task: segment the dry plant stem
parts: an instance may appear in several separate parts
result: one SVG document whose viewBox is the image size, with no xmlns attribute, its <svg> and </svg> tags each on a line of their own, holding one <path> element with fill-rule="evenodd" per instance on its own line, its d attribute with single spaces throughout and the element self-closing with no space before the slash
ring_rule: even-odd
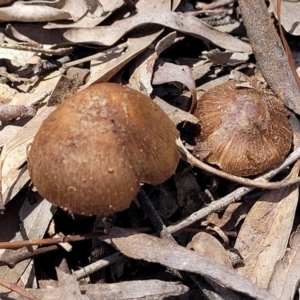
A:
<svg viewBox="0 0 300 300">
<path fill-rule="evenodd" d="M 238 0 L 242 15 L 244 24 L 255 56 L 257 65 L 264 77 L 266 81 L 270 86 L 273 91 L 284 103 L 288 107 L 296 113 L 300 115 L 300 92 L 294 76 L 290 68 L 289 62 L 279 37 L 268 13 L 266 5 L 264 0 Z"/>
<path fill-rule="evenodd" d="M 231 193 L 220 199 L 212 203 L 206 207 L 192 214 L 188 217 L 172 225 L 167 227 L 168 231 L 173 234 L 189 226 L 210 214 L 213 212 L 221 211 L 225 209 L 228 205 L 237 201 L 250 192 L 255 188 L 253 187 L 240 187 Z M 297 148 L 279 167 L 270 171 L 264 175 L 257 178 L 254 180 L 269 180 L 277 174 L 296 161 L 300 156 L 300 148 Z"/>
<path fill-rule="evenodd" d="M 12 283 L 6 282 L 0 279 L 0 285 L 12 291 L 13 291 L 29 300 L 40 300 L 33 295 L 27 291 L 22 287 L 16 284 L 17 283 Z"/>
<path fill-rule="evenodd" d="M 90 233 L 86 234 L 78 235 L 67 236 L 58 238 L 51 238 L 43 239 L 29 240 L 10 242 L 0 242 L 0 249 L 8 249 L 15 250 L 32 245 L 47 245 L 63 243 L 70 242 L 74 242 L 79 241 L 96 238 L 105 235 L 104 231 L 100 231 L 98 232 Z"/>
<path fill-rule="evenodd" d="M 39 52 L 44 54 L 53 55 L 66 55 L 71 53 L 74 49 L 74 47 L 70 47 L 57 49 L 47 49 L 32 45 L 12 44 L 10 44 L 0 43 L 0 48 L 11 49 L 25 51 Z"/>
<path fill-rule="evenodd" d="M 7 266 L 10 268 L 14 268 L 18 263 L 27 259 L 33 258 L 46 253 L 54 251 L 59 249 L 59 246 L 55 245 L 51 245 L 51 246 L 39 248 L 40 249 L 36 249 L 31 252 L 24 253 L 11 257 L 4 259 L 0 259 L 0 266 L 6 265 Z"/>
<path fill-rule="evenodd" d="M 90 56 L 77 60 L 73 61 L 63 64 L 61 69 L 67 69 L 74 66 L 78 65 L 82 63 L 88 62 L 94 59 L 98 59 L 104 56 L 114 52 L 118 50 L 121 50 L 127 47 L 128 45 L 128 43 L 126 42 L 107 50 Z"/>
<path fill-rule="evenodd" d="M 5 104 L 0 106 L 0 120 L 3 121 L 7 121 L 13 119 L 31 116 L 33 116 L 36 114 L 36 110 L 32 107 L 31 106 L 19 105 L 13 105 Z"/>
<path fill-rule="evenodd" d="M 182 159 L 186 161 L 192 165 L 197 167 L 207 172 L 221 177 L 228 180 L 244 185 L 255 188 L 270 189 L 277 189 L 291 185 L 300 182 L 300 177 L 294 179 L 277 182 L 271 182 L 261 181 L 266 177 L 260 177 L 253 180 L 241 177 L 235 176 L 214 168 L 199 160 L 195 157 L 185 148 L 180 139 L 177 139 L 176 142 L 178 149 L 182 155 Z M 298 148 L 281 164 L 275 170 L 282 170 L 297 160 L 300 156 L 300 148 Z M 290 162 L 286 165 L 286 161 Z M 276 175 L 277 173 L 280 171 L 276 171 Z"/>
<path fill-rule="evenodd" d="M 90 275 L 117 262 L 121 261 L 123 259 L 123 255 L 119 252 L 117 252 L 113 254 L 91 264 L 81 269 L 74 272 L 72 273 L 76 276 L 77 280 L 81 279 Z"/>
</svg>

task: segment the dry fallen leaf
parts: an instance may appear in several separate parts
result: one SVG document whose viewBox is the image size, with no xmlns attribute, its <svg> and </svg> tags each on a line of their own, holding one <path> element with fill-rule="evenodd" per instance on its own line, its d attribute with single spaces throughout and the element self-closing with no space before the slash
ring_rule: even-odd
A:
<svg viewBox="0 0 300 300">
<path fill-rule="evenodd" d="M 270 192 L 262 196 L 254 205 L 248 214 L 240 230 L 234 247 L 239 251 L 244 260 L 244 266 L 237 269 L 237 272 L 256 283 L 262 287 L 267 288 L 276 263 L 279 260 L 283 257 L 293 225 L 294 217 L 298 201 L 299 193 L 297 185 Z M 294 167 L 289 177 L 294 178 L 298 176 L 300 166 L 300 162 L 297 162 Z"/>
<path fill-rule="evenodd" d="M 300 28 L 299 24 L 300 14 L 300 2 L 298 1 L 281 1 L 281 24 L 288 33 L 293 35 L 298 36 L 300 35 Z M 271 5 L 269 11 L 274 14 L 277 19 L 277 0 L 272 0 L 270 1 Z"/>
<path fill-rule="evenodd" d="M 11 138 L 11 140 L 6 143 L 3 149 L 1 154 L 2 168 L 2 191 L 3 205 L 7 204 L 23 187 L 29 180 L 29 175 L 27 171 L 27 167 L 22 165 L 26 162 L 27 158 L 26 150 L 28 145 L 32 140 L 34 136 L 39 128 L 42 122 L 55 108 L 51 107 L 45 107 L 44 109 L 40 110 L 38 114 L 30 121 L 18 131 L 16 135 Z"/>
<path fill-rule="evenodd" d="M 87 300 L 90 298 L 89 297 L 82 295 L 81 292 L 80 287 L 75 275 L 65 273 L 58 268 L 56 268 L 56 272 L 58 279 L 60 290 L 60 295 L 61 299 L 70 300 Z"/>
<path fill-rule="evenodd" d="M 189 249 L 196 251 L 195 252 L 204 256 L 227 267 L 227 268 L 232 269 L 232 266 L 229 259 L 227 252 L 219 241 L 211 235 L 207 233 L 204 232 L 200 232 L 193 236 L 191 243 L 190 241 L 186 248 Z M 215 249 L 212 252 L 211 249 Z"/>
<path fill-rule="evenodd" d="M 18 33 L 18 38 L 24 41 L 32 41 L 39 44 L 91 43 L 95 45 L 104 46 L 110 46 L 114 44 L 133 29 L 146 24 L 155 24 L 167 27 L 202 40 L 208 41 L 222 48 L 236 52 L 252 52 L 252 48 L 249 44 L 238 39 L 228 34 L 219 31 L 211 27 L 199 19 L 190 15 L 186 15 L 175 12 L 153 12 L 155 13 L 138 14 L 135 16 L 119 21 L 110 26 L 100 26 L 88 29 L 64 29 L 46 30 L 39 27 L 27 24 L 15 24 L 11 25 L 11 34 L 15 37 Z"/>
<path fill-rule="evenodd" d="M 12 5 L 5 7 L 0 8 L 0 17 L 1 21 L 5 21 L 12 22 L 10 21 L 27 22 L 40 22 L 71 19 L 75 21 L 81 18 L 87 13 L 88 9 L 85 0 L 65 0 L 62 6 L 62 1 L 51 3 L 53 2 L 44 2 L 42 4 L 20 1 L 15 1 Z"/>
<path fill-rule="evenodd" d="M 286 251 L 284 257 L 276 263 L 274 270 L 269 283 L 268 290 L 271 294 L 282 300 L 287 300 L 294 299 L 295 292 L 298 287 L 300 277 L 299 273 L 300 251 L 300 227 L 298 227 L 296 231 L 292 233 L 289 243 L 289 247 Z"/>
<path fill-rule="evenodd" d="M 15 230 L 10 238 L 11 241 L 21 241 L 25 239 L 37 239 L 43 237 L 55 211 L 55 209 L 52 204 L 45 200 L 38 200 L 35 204 L 31 204 L 27 201 L 24 202 L 20 212 L 20 220 L 15 217 L 14 224 L 11 219 L 7 219 L 5 215 L 0 217 L 2 222 L 6 222 L 5 226 L 12 226 Z M 1 259 L 8 259 L 28 252 L 28 248 L 22 248 L 17 250 L 0 250 L 0 279 L 11 282 L 18 282 L 18 281 L 28 266 L 29 266 L 32 271 L 27 274 L 31 274 L 27 279 L 26 285 L 33 279 L 31 277 L 34 271 L 33 265 L 30 265 L 30 259 L 19 262 L 12 270 L 6 266 L 1 264 Z M 2 292 L 7 292 L 7 290 L 0 286 L 0 299 Z M 5 236 L 5 238 L 0 240 L 8 240 L 8 236 L 1 232 L 1 236 Z M 32 249 L 36 249 L 38 246 L 32 246 Z M 20 229 L 18 227 L 21 220 Z M 9 217 L 8 213 L 7 217 Z M 17 213 L 16 217 L 18 217 Z"/>
<path fill-rule="evenodd" d="M 183 247 L 167 241 L 149 235 L 136 233 L 119 228 L 113 227 L 108 235 L 102 239 L 107 242 L 112 244 L 125 255 L 131 258 L 145 260 L 149 262 L 158 263 L 170 268 L 202 275 L 212 280 L 225 287 L 252 297 L 263 300 L 276 299 L 264 289 L 260 288 L 246 279 L 240 276 L 231 270 L 196 253 Z"/>
<path fill-rule="evenodd" d="M 105 82 L 112 78 L 121 68 L 147 48 L 162 32 L 162 30 L 155 30 L 151 34 L 144 36 L 137 36 L 129 38 L 127 42 L 127 47 L 126 51 L 121 51 L 121 53 L 111 53 L 105 57 L 98 59 L 92 60 L 91 63 L 90 77 L 88 81 L 85 85 L 80 88 L 83 89 L 89 86 L 94 83 Z"/>
<path fill-rule="evenodd" d="M 197 99 L 195 81 L 193 77 L 191 69 L 187 66 L 182 65 L 178 65 L 162 61 L 161 59 L 157 61 L 156 69 L 153 75 L 152 84 L 157 85 L 165 83 L 176 82 L 182 83 L 184 85 L 189 89 L 192 94 L 192 99 L 191 112 L 194 107 L 196 103 Z"/>
<path fill-rule="evenodd" d="M 176 36 L 176 32 L 171 32 L 158 41 L 154 50 L 149 48 L 145 50 L 142 54 L 138 56 L 135 62 L 133 74 L 130 77 L 129 82 L 132 88 L 136 89 L 150 96 L 153 90 L 151 82 L 153 75 L 153 71 L 154 65 L 161 52 L 165 50 L 169 47 L 175 42 Z"/>
</svg>

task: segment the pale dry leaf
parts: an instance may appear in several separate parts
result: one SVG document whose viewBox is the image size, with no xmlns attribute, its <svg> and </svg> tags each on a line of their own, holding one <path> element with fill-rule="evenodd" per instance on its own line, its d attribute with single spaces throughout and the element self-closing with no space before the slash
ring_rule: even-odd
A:
<svg viewBox="0 0 300 300">
<path fill-rule="evenodd" d="M 298 1 L 281 1 L 281 24 L 287 32 L 293 35 L 298 36 L 300 35 L 300 22 L 299 24 L 300 16 L 300 2 Z M 271 12 L 273 12 L 277 19 L 277 0 L 271 0 L 270 3 L 271 4 L 269 10 Z"/>
<path fill-rule="evenodd" d="M 90 298 L 89 297 L 82 295 L 80 290 L 79 283 L 77 280 L 75 275 L 71 274 L 67 274 L 57 268 L 56 267 L 56 272 L 59 284 L 60 291 L 60 295 L 61 299 L 68 300 L 84 300 L 84 299 L 88 300 Z"/>
<path fill-rule="evenodd" d="M 151 49 L 147 49 L 140 55 L 136 59 L 133 72 L 129 80 L 131 87 L 140 91 L 149 96 L 150 96 L 153 90 L 151 82 L 153 74 L 154 65 L 157 59 L 161 52 L 165 50 L 172 45 L 175 41 L 176 36 L 176 32 L 171 32 L 157 42 L 155 50 Z"/>
<path fill-rule="evenodd" d="M 22 50 L 13 49 L 1 48 L 0 46 L 0 55 L 1 59 L 7 59 L 7 60 L 19 63 L 21 65 L 25 65 L 28 60 L 35 55 L 36 55 L 36 53 L 32 51 L 28 51 Z"/>
<path fill-rule="evenodd" d="M 25 41 L 29 40 L 39 44 L 44 44 L 89 43 L 102 46 L 111 46 L 132 30 L 137 27 L 148 24 L 155 24 L 167 27 L 202 40 L 208 41 L 222 48 L 236 52 L 252 52 L 252 48 L 249 44 L 238 39 L 229 34 L 223 33 L 211 27 L 196 17 L 175 12 L 155 12 L 151 13 L 139 14 L 117 22 L 109 26 L 100 26 L 88 29 L 57 29 L 49 31 L 33 25 L 25 24 L 14 24 L 10 26 L 15 30 L 11 33 L 14 37 L 17 33 L 23 37 L 18 36 L 19 40 Z"/>
<path fill-rule="evenodd" d="M 70 23 L 60 22 L 50 22 L 42 27 L 46 29 L 61 28 L 90 28 L 94 27 L 102 22 L 108 18 L 114 11 L 118 9 L 124 4 L 124 0 L 113 0 L 115 1 L 107 0 L 103 1 L 103 0 L 99 3 L 99 0 L 85 0 L 87 7 L 87 13 L 84 14 L 82 18 L 81 18 L 75 22 Z"/>
<path fill-rule="evenodd" d="M 267 288 L 273 270 L 277 261 L 283 257 L 293 225 L 295 212 L 297 206 L 299 194 L 298 187 L 294 186 L 290 186 L 279 190 L 272 191 L 262 196 L 254 205 L 248 214 L 240 230 L 234 247 L 239 251 L 244 260 L 244 266 L 236 270 L 239 274 L 255 282 L 263 288 Z M 298 161 L 293 168 L 289 178 L 294 178 L 298 176 L 300 165 Z"/>
<path fill-rule="evenodd" d="M 102 238 L 105 242 L 113 244 L 120 252 L 131 258 L 145 260 L 154 263 L 158 263 L 170 268 L 199 274 L 210 279 L 227 288 L 240 292 L 257 299 L 264 300 L 271 299 L 275 300 L 275 297 L 271 296 L 265 289 L 260 288 L 253 283 L 237 274 L 231 270 L 196 253 L 183 247 L 168 241 L 160 239 L 156 237 L 145 234 L 136 233 L 119 228 L 113 227 L 108 235 Z"/>
<path fill-rule="evenodd" d="M 216 238 L 209 234 L 204 232 L 199 232 L 193 236 L 192 240 L 188 243 L 187 248 L 187 249 L 194 250 L 195 252 L 204 256 L 227 267 L 227 268 L 232 269 L 232 266 L 229 259 L 228 255 L 226 251 L 222 245 Z"/>
<path fill-rule="evenodd" d="M 215 65 L 226 65 L 233 53 L 231 52 L 223 52 L 218 49 L 214 49 L 207 52 L 203 52 L 204 55 Z"/>
<path fill-rule="evenodd" d="M 197 253 L 215 262 L 219 263 L 232 270 L 233 269 L 228 255 L 226 251 L 220 242 L 214 237 L 212 235 L 205 232 L 199 232 L 193 237 L 191 242 L 187 245 L 187 249 L 193 250 Z M 242 299 L 236 295 L 229 290 L 217 285 L 211 280 L 206 278 L 209 283 L 220 296 L 224 299 L 237 300 Z"/>
<path fill-rule="evenodd" d="M 90 287 L 86 293 L 90 300 L 98 300 L 100 294 L 102 299 L 110 300 L 111 299 L 116 299 L 120 300 L 124 299 L 147 299 L 156 300 L 183 295 L 188 291 L 188 287 L 179 283 L 173 282 L 169 282 L 158 280 L 136 280 L 138 281 L 122 282 L 115 283 L 109 284 L 95 285 L 90 285 Z"/>
<path fill-rule="evenodd" d="M 154 12 L 170 11 L 171 9 L 171 5 L 172 1 L 170 0 L 154 0 L 150 1 L 146 0 L 140 0 L 136 3 L 137 13 L 140 14 Z"/>
<path fill-rule="evenodd" d="M 3 162 L 2 169 L 2 189 L 3 205 L 7 204 L 23 187 L 29 180 L 29 176 L 26 166 L 20 167 L 25 163 L 27 159 L 26 151 L 29 144 L 32 140 L 44 119 L 56 108 L 50 107 L 46 107 L 41 109 L 37 115 L 19 130 L 17 134 L 11 138 L 4 147 L 1 154 L 1 161 Z"/>
<path fill-rule="evenodd" d="M 177 282 L 167 282 L 159 280 L 140 280 L 136 281 L 129 281 L 113 283 L 109 284 L 105 283 L 98 284 L 80 285 L 81 293 L 86 295 L 87 299 L 92 300 L 99 300 L 101 294 L 101 300 L 109 300 L 114 299 L 123 300 L 134 299 L 147 300 L 145 299 L 158 300 L 165 299 L 169 297 L 174 297 L 182 295 L 188 291 L 188 287 Z M 59 288 L 51 286 L 48 286 L 37 289 L 28 289 L 28 291 L 34 295 L 40 300 L 61 300 Z M 11 292 L 8 300 L 24 300 L 14 292 Z"/>
<path fill-rule="evenodd" d="M 195 81 L 191 69 L 187 66 L 182 65 L 178 65 L 162 61 L 163 60 L 157 60 L 157 68 L 153 75 L 152 84 L 157 85 L 165 83 L 176 82 L 182 83 L 184 85 L 189 89 L 192 95 L 192 109 L 196 103 L 197 99 L 196 88 Z"/>
<path fill-rule="evenodd" d="M 1 21 L 10 22 L 14 21 L 23 22 L 42 22 L 60 20 L 66 20 L 71 19 L 74 21 L 81 18 L 87 11 L 87 6 L 84 0 L 68 0 L 64 1 L 61 7 L 61 2 L 57 3 L 48 2 L 46 6 L 45 2 L 41 4 L 19 1 L 14 2 L 11 6 L 3 7 L 0 8 L 0 17 Z"/>
<path fill-rule="evenodd" d="M 11 138 L 17 134 L 17 133 L 21 128 L 22 127 L 11 125 L 7 125 L 9 126 L 5 126 L 0 132 L 0 147 L 3 147 Z"/>
<path fill-rule="evenodd" d="M 90 73 L 90 77 L 88 81 L 85 85 L 80 88 L 83 89 L 89 86 L 94 83 L 106 82 L 111 78 L 124 66 L 142 52 L 161 34 L 162 30 L 156 31 L 155 29 L 154 33 L 144 36 L 139 36 L 129 38 L 127 42 L 128 47 L 125 52 L 119 53 L 118 54 L 114 53 L 105 57 L 91 61 Z"/>
<path fill-rule="evenodd" d="M 245 219 L 246 216 L 251 208 L 253 204 L 251 201 L 247 202 L 246 200 L 245 202 L 233 203 L 228 206 L 222 214 L 220 218 L 217 213 L 214 214 L 210 217 L 208 217 L 208 221 L 209 223 L 219 227 L 224 231 L 229 231 L 234 229 L 241 221 Z"/>
<path fill-rule="evenodd" d="M 20 213 L 22 221 L 20 231 L 17 228 L 20 221 L 17 219 L 15 219 L 16 224 L 12 224 L 10 220 L 7 220 L 6 227 L 13 226 L 16 230 L 11 238 L 11 241 L 21 241 L 25 239 L 39 239 L 43 237 L 48 227 L 49 223 L 53 216 L 55 209 L 48 201 L 44 200 L 37 201 L 35 204 L 30 204 L 27 199 L 23 205 Z M 17 282 L 22 274 L 29 264 L 30 260 L 31 259 L 27 259 L 18 263 L 12 270 L 6 266 L 0 266 L 0 279 L 10 282 Z M 0 250 L 0 262 L 2 258 L 7 259 L 23 253 L 28 253 L 27 247 L 16 250 Z M 4 288 L 0 286 L 0 299 L 1 297 L 1 293 L 8 291 Z M 31 249 L 35 249 L 39 246 L 31 246 Z M 5 215 L 0 217 L 5 219 Z M 29 282 L 26 284 L 30 284 Z"/>
<path fill-rule="evenodd" d="M 300 276 L 299 272 L 300 264 L 300 227 L 298 226 L 297 230 L 292 233 L 289 244 L 290 247 L 286 250 L 284 257 L 276 263 L 271 279 L 269 283 L 268 290 L 271 294 L 282 300 L 287 300 L 294 299 L 295 292 L 298 287 Z"/>
<path fill-rule="evenodd" d="M 0 84 L 0 105 L 2 104 L 6 104 L 12 101 L 12 100 L 15 96 L 17 92 L 16 91 L 16 90 L 12 88 L 5 84 Z"/>
<path fill-rule="evenodd" d="M 189 113 L 171 105 L 162 99 L 156 96 L 153 101 L 157 103 L 164 112 L 165 112 L 175 125 L 177 125 L 183 122 L 189 122 L 193 124 L 197 124 L 199 121 L 195 116 Z"/>
<path fill-rule="evenodd" d="M 38 82 L 35 84 L 35 88 L 29 92 L 30 91 L 27 91 L 29 85 L 25 85 L 23 91 L 18 92 L 10 103 L 10 104 L 17 105 L 30 105 L 34 99 L 38 98 L 42 95 L 49 92 L 54 90 L 62 75 L 63 74 L 59 71 L 55 71 L 50 74 L 44 77 Z M 23 86 L 18 86 L 19 90 L 22 90 Z M 49 94 L 45 99 L 45 102 L 49 97 L 50 99 L 50 95 Z"/>
</svg>

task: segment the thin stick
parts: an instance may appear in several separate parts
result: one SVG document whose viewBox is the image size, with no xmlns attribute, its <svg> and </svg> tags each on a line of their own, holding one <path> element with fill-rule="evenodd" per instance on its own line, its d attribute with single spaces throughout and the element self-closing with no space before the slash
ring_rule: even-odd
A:
<svg viewBox="0 0 300 300">
<path fill-rule="evenodd" d="M 286 160 L 275 169 L 274 169 L 263 176 L 261 176 L 253 180 L 246 178 L 235 176 L 214 168 L 199 160 L 195 157 L 185 148 L 180 139 L 177 139 L 176 142 L 178 149 L 182 155 L 182 159 L 188 162 L 192 165 L 212 174 L 216 175 L 231 181 L 236 182 L 243 185 L 255 188 L 270 189 L 277 189 L 291 185 L 300 182 L 300 177 L 294 179 L 286 180 L 279 182 L 266 182 L 266 178 L 268 180 L 270 179 L 269 174 L 273 174 L 272 177 L 300 158 L 300 148 L 298 148 L 286 158 Z"/>
<path fill-rule="evenodd" d="M 202 209 L 192 214 L 186 218 L 168 227 L 167 228 L 169 232 L 173 234 L 187 227 L 204 218 L 213 212 L 223 211 L 228 205 L 237 201 L 247 194 L 252 191 L 256 187 L 243 187 L 245 186 L 239 188 L 222 198 L 218 200 L 213 202 L 209 205 Z M 270 171 L 264 175 L 257 178 L 254 180 L 259 180 L 264 181 L 269 180 L 281 171 L 294 162 L 300 157 L 300 148 L 297 148 L 279 167 Z M 284 181 L 281 183 L 286 183 L 289 181 Z"/>
</svg>

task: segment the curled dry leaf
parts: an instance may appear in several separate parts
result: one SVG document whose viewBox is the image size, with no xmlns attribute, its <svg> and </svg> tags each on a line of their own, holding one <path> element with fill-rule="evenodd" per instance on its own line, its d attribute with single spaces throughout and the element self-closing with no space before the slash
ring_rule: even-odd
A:
<svg viewBox="0 0 300 300">
<path fill-rule="evenodd" d="M 146 49 L 142 54 L 137 57 L 134 70 L 129 80 L 130 85 L 135 89 L 139 90 L 146 94 L 146 95 L 150 96 L 153 90 L 151 82 L 153 74 L 154 65 L 161 52 L 165 50 L 169 47 L 174 44 L 176 36 L 176 32 L 171 32 L 165 36 L 159 41 L 158 41 L 156 45 L 155 50 L 151 49 Z"/>
<path fill-rule="evenodd" d="M 101 0 L 101 3 L 99 3 L 99 0 L 85 0 L 87 7 L 87 12 L 79 19 L 75 20 L 71 23 L 65 23 L 59 22 L 55 23 L 51 22 L 42 27 L 46 29 L 61 28 L 90 28 L 94 27 L 102 22 L 109 17 L 112 13 L 118 9 L 124 4 L 124 0 L 113 0 L 115 1 L 107 0 Z"/>
<path fill-rule="evenodd" d="M 109 53 L 107 56 L 96 59 L 91 61 L 90 72 L 91 72 L 90 77 L 88 81 L 85 85 L 80 88 L 83 89 L 89 86 L 94 83 L 106 82 L 110 79 L 123 67 L 129 62 L 145 50 L 162 32 L 162 30 L 152 30 L 152 32 L 147 35 L 143 36 L 137 35 L 132 37 L 128 39 L 126 48 L 121 50 L 116 48 L 116 52 Z"/>
<path fill-rule="evenodd" d="M 211 27 L 199 19 L 190 15 L 186 15 L 174 12 L 155 12 L 151 13 L 138 15 L 118 22 L 117 24 L 109 26 L 101 26 L 89 29 L 57 29 L 52 31 L 43 29 L 38 26 L 14 24 L 10 27 L 14 29 L 13 35 L 20 34 L 24 37 L 18 39 L 25 41 L 32 41 L 41 44 L 91 43 L 96 45 L 105 46 L 111 46 L 136 27 L 147 24 L 155 24 L 170 28 L 175 30 L 192 36 L 199 39 L 208 41 L 220 47 L 232 51 L 252 53 L 252 49 L 249 44 L 238 39 L 228 34 L 219 31 Z"/>
<path fill-rule="evenodd" d="M 191 91 L 192 95 L 192 102 L 191 109 L 192 111 L 195 104 L 197 100 L 195 80 L 194 80 L 191 69 L 187 66 L 182 65 L 178 65 L 162 61 L 163 60 L 158 60 L 156 69 L 153 75 L 152 84 L 157 85 L 169 82 L 177 82 L 181 83 L 187 87 Z"/>
</svg>

